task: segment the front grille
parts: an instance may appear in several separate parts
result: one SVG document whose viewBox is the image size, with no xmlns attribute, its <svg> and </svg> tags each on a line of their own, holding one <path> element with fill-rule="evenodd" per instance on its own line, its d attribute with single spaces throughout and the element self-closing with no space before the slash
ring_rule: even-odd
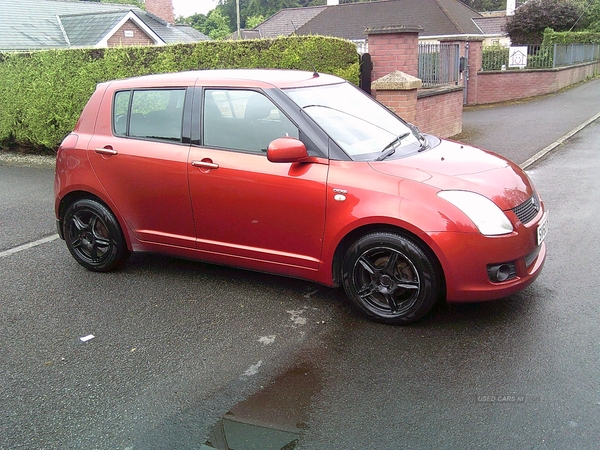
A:
<svg viewBox="0 0 600 450">
<path fill-rule="evenodd" d="M 520 221 L 521 223 L 526 224 L 535 218 L 535 217 L 540 210 L 540 202 L 538 197 L 535 192 L 528 200 L 512 209 L 512 210 Z"/>
</svg>

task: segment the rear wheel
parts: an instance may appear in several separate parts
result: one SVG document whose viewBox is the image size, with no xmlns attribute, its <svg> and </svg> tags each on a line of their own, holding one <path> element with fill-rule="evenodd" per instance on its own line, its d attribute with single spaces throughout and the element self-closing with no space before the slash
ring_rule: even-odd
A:
<svg viewBox="0 0 600 450">
<path fill-rule="evenodd" d="M 80 199 L 71 204 L 65 214 L 63 225 L 64 236 L 68 249 L 77 262 L 91 271 L 105 272 L 117 268 L 128 258 L 129 254 L 122 231 L 117 220 L 109 209 L 101 203 L 92 199 Z"/>
<path fill-rule="evenodd" d="M 387 232 L 377 232 L 366 235 L 354 243 L 347 251 L 342 266 L 343 285 L 347 295 L 360 310 L 373 320 L 390 324 L 406 324 L 414 322 L 423 317 L 435 304 L 440 294 L 440 275 L 433 260 L 423 248 L 416 242 L 401 235 Z"/>
</svg>

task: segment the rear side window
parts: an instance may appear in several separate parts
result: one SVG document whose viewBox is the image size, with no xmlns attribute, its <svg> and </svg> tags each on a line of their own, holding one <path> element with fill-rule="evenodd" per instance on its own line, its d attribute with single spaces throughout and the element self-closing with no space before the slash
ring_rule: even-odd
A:
<svg viewBox="0 0 600 450">
<path fill-rule="evenodd" d="M 113 131 L 115 135 L 136 138 L 159 140 L 165 140 L 173 142 L 181 142 L 182 131 L 183 109 L 186 91 L 185 89 L 145 89 L 141 90 L 120 91 L 115 94 L 113 106 Z"/>
</svg>

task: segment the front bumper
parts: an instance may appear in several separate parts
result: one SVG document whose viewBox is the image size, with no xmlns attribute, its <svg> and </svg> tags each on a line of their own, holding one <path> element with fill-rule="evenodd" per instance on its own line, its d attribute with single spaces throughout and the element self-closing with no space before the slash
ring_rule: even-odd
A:
<svg viewBox="0 0 600 450">
<path fill-rule="evenodd" d="M 451 302 L 473 302 L 500 299 L 513 294 L 529 286 L 540 275 L 546 256 L 547 249 L 545 240 L 537 245 L 537 228 L 542 218 L 541 214 L 536 219 L 526 226 L 520 223 L 513 233 L 507 235 L 490 237 L 475 233 L 452 233 L 448 232 L 429 235 L 439 250 L 438 256 L 444 272 L 446 284 L 446 301 Z M 496 276 L 495 269 L 500 267 L 504 270 L 508 267 L 506 278 Z"/>
</svg>

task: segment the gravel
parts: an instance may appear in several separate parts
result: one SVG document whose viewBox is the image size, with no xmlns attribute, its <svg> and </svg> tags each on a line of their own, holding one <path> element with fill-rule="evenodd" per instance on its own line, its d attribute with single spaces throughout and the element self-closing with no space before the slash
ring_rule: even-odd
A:
<svg viewBox="0 0 600 450">
<path fill-rule="evenodd" d="M 0 165 L 14 165 L 32 167 L 54 167 L 55 165 L 56 157 L 51 155 L 39 155 L 8 152 L 0 151 Z"/>
</svg>

